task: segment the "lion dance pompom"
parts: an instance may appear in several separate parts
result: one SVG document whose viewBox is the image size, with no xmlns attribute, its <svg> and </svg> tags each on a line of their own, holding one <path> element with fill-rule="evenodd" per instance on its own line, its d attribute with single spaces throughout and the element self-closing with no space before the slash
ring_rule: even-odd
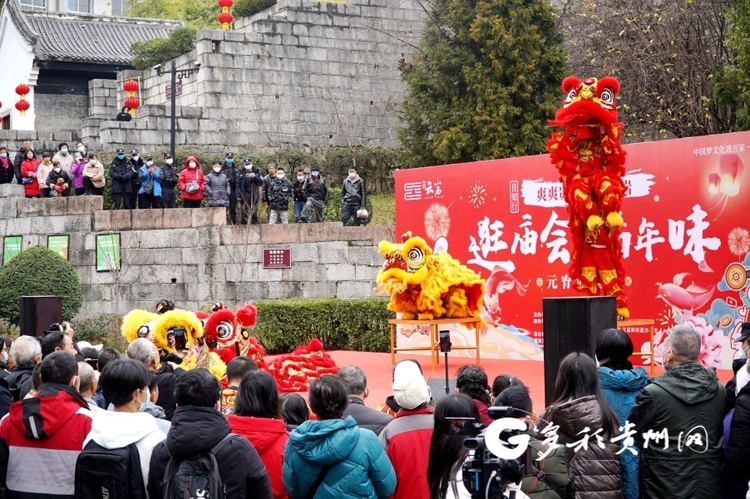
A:
<svg viewBox="0 0 750 499">
<path fill-rule="evenodd" d="M 573 249 L 569 274 L 577 283 L 578 290 L 586 295 L 610 295 L 616 297 L 618 316 L 629 318 L 624 286 L 625 271 L 623 266 L 619 236 L 623 221 L 620 211 L 626 188 L 623 181 L 625 156 L 620 140 L 623 124 L 617 121 L 616 97 L 620 89 L 619 81 L 611 77 L 586 79 L 582 81 L 573 76 L 563 80 L 562 89 L 566 96 L 550 125 L 563 130 L 553 132 L 547 146 L 552 162 L 559 171 L 569 216 L 569 230 L 573 244 Z"/>
<path fill-rule="evenodd" d="M 412 237 L 411 232 L 407 232 L 403 237 L 403 244 L 396 244 L 385 241 L 380 242 L 378 248 L 386 260 L 376 279 L 378 286 L 374 292 L 390 294 L 389 310 L 402 314 L 402 318 L 426 320 L 445 318 L 476 318 L 481 320 L 477 327 L 485 325 L 481 318 L 482 301 L 485 291 L 485 281 L 476 273 L 445 252 L 433 254 L 432 248 L 420 237 Z"/>
</svg>

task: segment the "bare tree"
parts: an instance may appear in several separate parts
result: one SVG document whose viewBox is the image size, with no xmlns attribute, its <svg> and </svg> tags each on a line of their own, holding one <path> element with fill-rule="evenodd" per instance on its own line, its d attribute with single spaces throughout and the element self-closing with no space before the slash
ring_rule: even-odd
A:
<svg viewBox="0 0 750 499">
<path fill-rule="evenodd" d="M 728 28 L 725 14 L 730 0 L 566 0 L 561 9 L 560 27 L 565 34 L 572 72 L 581 77 L 612 75 L 619 79 L 622 88 L 619 99 L 620 117 L 626 124 L 626 136 L 629 141 L 652 140 L 665 138 L 694 136 L 727 132 L 734 129 L 737 117 L 734 109 L 722 108 L 714 99 L 714 75 L 731 61 L 732 54 L 725 44 Z"/>
</svg>

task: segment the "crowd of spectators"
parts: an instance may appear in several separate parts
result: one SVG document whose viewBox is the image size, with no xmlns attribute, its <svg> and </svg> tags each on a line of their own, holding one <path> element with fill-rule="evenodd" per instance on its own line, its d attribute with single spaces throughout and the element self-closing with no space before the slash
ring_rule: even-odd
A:
<svg viewBox="0 0 750 499">
<path fill-rule="evenodd" d="M 245 158 L 239 167 L 235 162 L 234 153 L 228 152 L 223 160 L 212 161 L 211 170 L 207 175 L 196 157 L 189 155 L 180 169 L 171 154 L 165 153 L 160 161 L 151 154 L 142 155 L 138 149 L 131 149 L 129 156 L 123 148 L 118 149 L 107 171 L 92 150 L 88 151 L 83 143 L 77 143 L 75 151 L 71 151 L 67 142 L 60 143 L 56 152 L 37 152 L 30 141 L 25 140 L 12 161 L 6 148 L 0 146 L 0 183 L 16 182 L 23 185 L 26 198 L 68 197 L 74 195 L 103 195 L 105 186 L 109 182 L 114 209 L 177 208 L 178 190 L 183 208 L 198 208 L 205 202 L 208 207 L 226 207 L 229 224 L 258 224 L 258 208 L 261 202 L 266 209 L 269 223 L 287 224 L 289 208 L 293 202 L 294 223 L 323 222 L 323 210 L 329 199 L 329 186 L 318 165 L 311 165 L 309 174 L 303 169 L 297 169 L 294 182 L 287 178 L 283 168 L 272 163 L 268 165 L 265 176 L 255 165 L 252 158 Z M 342 223 L 358 226 L 369 221 L 369 215 L 365 207 L 366 195 L 364 180 L 358 175 L 356 167 L 352 166 L 341 187 Z M 236 213 L 239 205 L 239 221 Z"/>
<path fill-rule="evenodd" d="M 700 365 L 701 335 L 689 327 L 672 328 L 661 353 L 665 374 L 652 379 L 628 361 L 634 350 L 628 335 L 617 329 L 603 331 L 597 338 L 596 360 L 584 353 L 570 353 L 560 362 L 552 403 L 537 417 L 526 385 L 514 375 L 501 374 L 491 383 L 481 366 L 463 366 L 456 372 L 456 391 L 435 401 L 417 360 L 399 361 L 392 370 L 392 396 L 377 409 L 365 405 L 370 393 L 366 373 L 353 364 L 310 382 L 307 402 L 300 394 L 280 394 L 274 378 L 246 357 L 236 357 L 227 366 L 227 389 L 205 369 L 182 370 L 172 359 L 162 359 L 151 340 L 138 339 L 122 354 L 110 348 L 98 351 L 76 341 L 69 324 L 54 324 L 41 340 L 28 336 L 3 341 L 0 385 L 0 498 L 103 497 L 106 473 L 120 462 L 128 497 L 176 497 L 200 482 L 205 466 L 216 471 L 206 484 L 220 483 L 224 492 L 210 497 L 295 499 L 330 498 L 454 499 L 471 497 L 463 476 L 463 463 L 471 457 L 463 444 L 469 434 L 455 430 L 456 421 L 471 421 L 474 429 L 495 425 L 497 411 L 517 422 L 509 448 L 523 441 L 528 451 L 514 468 L 520 475 L 503 483 L 502 497 L 546 499 L 746 498 L 750 476 L 749 361 L 738 362 L 727 392 L 713 371 Z M 750 351 L 750 323 L 744 323 L 739 341 L 744 352 Z"/>
</svg>

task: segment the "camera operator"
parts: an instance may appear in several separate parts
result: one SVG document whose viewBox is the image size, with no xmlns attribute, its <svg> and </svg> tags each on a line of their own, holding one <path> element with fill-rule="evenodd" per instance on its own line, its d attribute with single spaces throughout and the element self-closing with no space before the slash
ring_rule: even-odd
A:
<svg viewBox="0 0 750 499">
<path fill-rule="evenodd" d="M 547 457 L 539 461 L 532 460 L 532 470 L 526 470 L 520 488 L 532 499 L 575 499 L 574 477 L 570 468 L 566 451 L 564 446 L 560 446 L 551 451 Z M 499 394 L 493 405 L 497 407 L 503 406 L 519 410 L 524 413 L 533 414 L 533 407 L 528 388 L 524 386 L 515 386 L 508 388 Z M 532 423 L 524 434 L 530 437 L 529 444 L 534 458 L 548 451 L 547 447 L 538 439 Z M 528 423 L 529 415 L 515 414 L 518 418 Z"/>
<path fill-rule="evenodd" d="M 430 444 L 427 478 L 430 495 L 430 499 L 471 499 L 472 496 L 464 484 L 462 469 L 469 452 L 463 445 L 467 437 L 476 436 L 481 428 L 479 411 L 471 398 L 465 394 L 455 393 L 443 397 L 436 405 L 434 417 L 434 428 Z M 524 499 L 528 497 L 519 490 L 517 485 L 510 483 L 502 497 L 507 498 Z M 460 427 L 459 423 L 465 423 L 459 419 L 463 419 L 471 424 L 473 428 Z"/>
</svg>

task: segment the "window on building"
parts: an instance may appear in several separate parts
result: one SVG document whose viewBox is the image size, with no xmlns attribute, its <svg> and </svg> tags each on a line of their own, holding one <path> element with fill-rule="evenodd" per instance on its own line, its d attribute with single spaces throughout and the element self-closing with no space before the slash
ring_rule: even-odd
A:
<svg viewBox="0 0 750 499">
<path fill-rule="evenodd" d="M 68 11 L 72 12 L 87 13 L 91 13 L 91 0 L 68 0 Z"/>
<path fill-rule="evenodd" d="M 112 0 L 112 16 L 120 16 L 125 15 L 126 7 L 126 0 Z"/>
<path fill-rule="evenodd" d="M 28 10 L 47 10 L 46 0 L 21 0 L 21 5 L 23 9 Z"/>
</svg>

